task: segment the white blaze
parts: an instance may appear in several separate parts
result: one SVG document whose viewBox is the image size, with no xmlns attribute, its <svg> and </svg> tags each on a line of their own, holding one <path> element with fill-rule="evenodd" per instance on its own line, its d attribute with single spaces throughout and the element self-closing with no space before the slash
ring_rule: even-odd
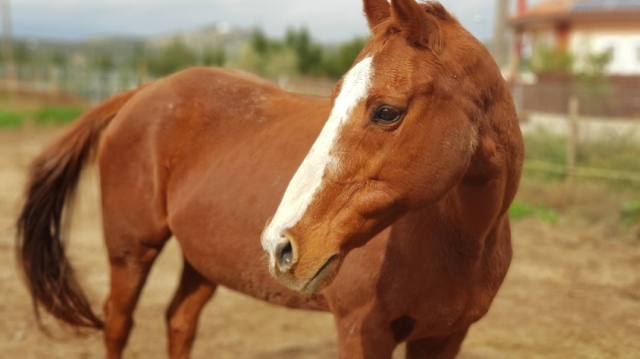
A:
<svg viewBox="0 0 640 359">
<path fill-rule="evenodd" d="M 337 160 L 332 154 L 332 149 L 343 126 L 349 118 L 354 107 L 361 101 L 366 98 L 370 85 L 373 72 L 371 57 L 367 57 L 354 66 L 345 76 L 340 93 L 336 98 L 335 103 L 329 118 L 307 156 L 293 177 L 271 222 L 264 232 L 262 238 L 263 248 L 271 253 L 275 252 L 276 246 L 285 240 L 281 236 L 282 231 L 295 225 L 303 216 L 322 184 L 322 178 L 326 168 L 331 165 Z"/>
</svg>

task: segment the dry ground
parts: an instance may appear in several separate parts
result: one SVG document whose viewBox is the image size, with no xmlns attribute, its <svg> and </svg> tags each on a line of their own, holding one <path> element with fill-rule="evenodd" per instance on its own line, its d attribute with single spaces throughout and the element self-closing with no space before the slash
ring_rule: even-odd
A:
<svg viewBox="0 0 640 359">
<path fill-rule="evenodd" d="M 548 225 L 535 219 L 516 222 L 513 228 L 515 255 L 507 280 L 488 315 L 473 327 L 465 343 L 461 358 L 640 358 L 640 241 L 611 238 L 596 226 L 579 229 Z M 59 129 L 25 129 L 14 131 L 0 131 L 0 358 L 48 358 L 83 359 L 104 357 L 100 333 L 92 333 L 81 339 L 55 327 L 55 334 L 64 339 L 50 340 L 38 331 L 32 314 L 30 301 L 16 271 L 13 248 L 13 222 L 17 214 L 27 163 Z M 223 288 L 209 304 L 202 317 L 193 358 L 335 358 L 337 353 L 332 317 L 327 314 L 287 310 L 256 301 Z M 126 353 L 127 358 L 165 358 L 164 311 L 175 287 L 180 266 L 179 247 L 172 241 L 155 266 L 136 314 L 136 326 Z M 101 239 L 96 175 L 90 172 L 81 188 L 70 249 L 70 255 L 98 310 L 105 295 L 108 281 L 105 253 Z"/>
</svg>

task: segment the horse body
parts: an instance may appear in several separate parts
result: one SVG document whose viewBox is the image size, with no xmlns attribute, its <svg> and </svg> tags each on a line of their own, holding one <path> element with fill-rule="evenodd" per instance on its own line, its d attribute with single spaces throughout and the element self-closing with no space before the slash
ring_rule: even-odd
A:
<svg viewBox="0 0 640 359">
<path fill-rule="evenodd" d="M 275 304 L 296 308 L 331 311 L 336 318 L 341 358 L 389 358 L 397 344 L 407 340 L 407 358 L 454 358 L 470 325 L 486 313 L 506 274 L 511 258 L 510 231 L 506 211 L 516 192 L 522 164 L 522 140 L 508 89 L 486 51 L 438 5 L 418 5 L 411 0 L 393 0 L 391 10 L 385 0 L 367 0 L 364 7 L 374 35 L 351 71 L 335 88 L 333 101 L 288 93 L 254 76 L 231 70 L 197 68 L 184 71 L 109 100 L 86 114 L 33 163 L 25 208 L 21 217 L 20 256 L 34 299 L 57 317 L 73 325 L 101 327 L 102 323 L 91 311 L 69 268 L 60 243 L 62 209 L 92 148 L 98 146 L 104 230 L 111 268 L 111 288 L 105 307 L 105 340 L 108 358 L 120 358 L 133 324 L 132 314 L 149 269 L 171 235 L 178 239 L 184 256 L 184 268 L 178 289 L 167 312 L 170 357 L 188 358 L 200 312 L 219 284 Z M 438 28 L 423 29 L 426 38 L 405 39 L 406 25 L 395 24 L 424 13 Z M 404 113 L 381 125 L 368 119 L 383 114 Z M 439 50 L 438 35 L 449 40 L 447 51 Z M 416 43 L 429 40 L 428 51 Z"/>
<path fill-rule="evenodd" d="M 142 202 L 144 197 L 157 198 L 165 202 L 157 207 L 156 214 L 179 240 L 186 260 L 212 281 L 274 303 L 292 306 L 304 305 L 309 299 L 283 287 L 272 278 L 260 258 L 265 257 L 258 241 L 264 222 L 275 209 L 292 173 L 302 160 L 322 125 L 328 109 L 328 101 L 289 94 L 257 78 L 253 79 L 245 74 L 230 70 L 198 68 L 185 71 L 149 86 L 133 99 L 129 108 L 125 108 L 107 131 L 101 149 L 101 167 L 104 198 L 128 196 L 135 192 Z M 133 192 L 129 182 L 121 179 L 122 167 L 116 172 L 110 168 L 118 157 L 129 159 L 131 152 L 143 153 L 145 157 L 124 165 L 139 178 L 141 168 L 160 167 L 159 185 L 153 186 L 143 182 Z M 137 127 L 142 133 L 134 137 L 149 139 L 132 143 L 122 139 L 133 133 Z M 105 212 L 115 210 L 117 206 L 105 208 Z M 110 173 L 117 177 L 110 181 Z"/>
</svg>

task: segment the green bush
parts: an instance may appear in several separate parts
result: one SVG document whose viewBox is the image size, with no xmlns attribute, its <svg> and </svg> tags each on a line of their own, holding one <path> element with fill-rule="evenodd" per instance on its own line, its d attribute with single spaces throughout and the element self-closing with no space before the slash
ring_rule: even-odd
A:
<svg viewBox="0 0 640 359">
<path fill-rule="evenodd" d="M 64 124 L 69 123 L 73 121 L 79 117 L 84 111 L 81 107 L 69 107 L 58 106 L 54 107 L 44 107 L 35 112 L 34 118 L 37 123 L 42 124 Z"/>
<path fill-rule="evenodd" d="M 21 113 L 8 111 L 0 111 L 0 128 L 16 128 L 21 126 L 25 119 L 25 115 Z"/>
</svg>

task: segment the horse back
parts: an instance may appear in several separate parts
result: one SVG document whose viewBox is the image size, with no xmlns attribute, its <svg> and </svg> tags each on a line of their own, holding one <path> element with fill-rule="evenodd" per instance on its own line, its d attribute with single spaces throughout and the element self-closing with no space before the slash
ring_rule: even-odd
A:
<svg viewBox="0 0 640 359">
<path fill-rule="evenodd" d="M 123 108 L 108 129 L 100 147 L 100 161 L 103 198 L 113 203 L 102 206 L 104 211 L 128 211 L 120 205 L 124 200 L 143 204 L 134 206 L 136 214 L 121 214 L 119 221 L 130 221 L 138 237 L 149 237 L 166 226 L 177 238 L 187 260 L 209 280 L 277 304 L 323 310 L 326 306 L 320 296 L 308 297 L 284 288 L 269 275 L 259 239 L 266 220 L 275 210 L 289 181 L 320 131 L 330 108 L 328 100 L 288 93 L 257 77 L 240 71 L 210 68 L 194 68 L 179 73 L 149 85 Z"/>
</svg>

